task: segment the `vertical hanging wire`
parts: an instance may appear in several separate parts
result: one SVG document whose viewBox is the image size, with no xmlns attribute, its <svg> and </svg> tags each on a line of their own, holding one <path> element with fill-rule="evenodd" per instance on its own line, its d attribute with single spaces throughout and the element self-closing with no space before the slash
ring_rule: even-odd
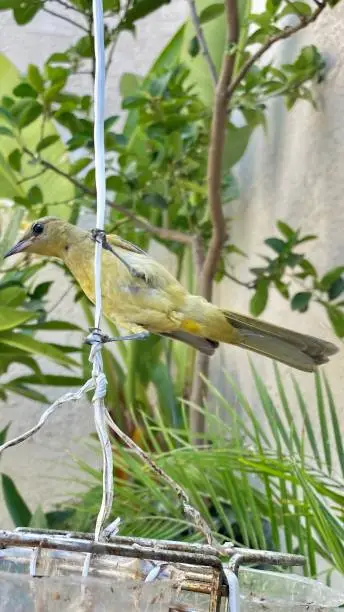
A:
<svg viewBox="0 0 344 612">
<path fill-rule="evenodd" d="M 94 36 L 95 70 L 94 93 L 94 140 L 95 162 L 95 176 L 97 199 L 97 215 L 96 226 L 98 230 L 104 230 L 105 218 L 105 201 L 106 197 L 105 178 L 104 123 L 105 95 L 105 58 L 104 35 L 104 24 L 102 0 L 93 0 L 92 4 L 93 12 Z M 96 241 L 95 252 L 95 296 L 96 300 L 95 313 L 95 328 L 100 328 L 100 323 L 102 306 L 101 285 L 101 261 L 102 247 L 100 241 Z"/>
<path fill-rule="evenodd" d="M 104 24 L 102 0 L 93 0 L 94 45 L 95 59 L 94 108 L 94 133 L 96 189 L 97 195 L 97 229 L 104 231 L 105 215 L 106 183 L 105 172 L 104 127 L 105 88 L 105 58 L 104 35 Z M 94 396 L 95 422 L 103 453 L 103 496 L 101 508 L 98 515 L 95 533 L 95 539 L 99 539 L 103 526 L 111 511 L 113 495 L 113 476 L 112 453 L 105 416 L 104 398 L 106 391 L 106 379 L 103 373 L 103 365 L 100 344 L 91 348 L 91 358 L 93 358 L 93 373 L 100 382 Z M 102 308 L 101 277 L 102 240 L 95 240 L 95 297 L 96 301 L 95 314 L 95 328 L 99 328 L 100 324 Z M 99 349 L 93 355 L 92 351 L 95 349 Z"/>
<path fill-rule="evenodd" d="M 104 231 L 105 215 L 106 183 L 105 172 L 104 127 L 105 88 L 105 58 L 104 35 L 104 24 L 102 0 L 93 0 L 94 45 L 95 59 L 94 108 L 94 136 L 95 158 L 95 172 L 97 199 L 97 229 Z M 106 520 L 111 512 L 113 497 L 113 474 L 112 451 L 105 416 L 105 410 L 104 399 L 106 391 L 106 379 L 103 373 L 103 365 L 101 353 L 102 343 L 92 346 L 90 357 L 93 361 L 93 374 L 98 382 L 94 397 L 95 423 L 103 454 L 103 495 L 102 504 L 98 515 L 95 533 L 95 540 L 99 539 Z M 95 328 L 100 328 L 102 308 L 101 277 L 102 239 L 95 241 L 95 260 L 94 264 L 95 278 Z"/>
<path fill-rule="evenodd" d="M 94 90 L 94 139 L 95 161 L 95 174 L 97 201 L 97 213 L 96 228 L 98 232 L 95 242 L 94 274 L 95 280 L 95 318 L 94 323 L 95 331 L 100 330 L 102 310 L 102 293 L 101 289 L 102 281 L 101 269 L 102 255 L 102 243 L 101 234 L 104 230 L 106 203 L 105 155 L 104 138 L 105 79 L 104 22 L 102 0 L 93 0 L 92 4 L 94 31 L 95 73 Z M 98 514 L 95 531 L 95 541 L 101 540 L 106 521 L 111 513 L 113 498 L 113 469 L 112 450 L 106 420 L 106 410 L 104 400 L 107 382 L 103 370 L 103 362 L 101 353 L 102 345 L 100 338 L 96 339 L 90 351 L 90 360 L 93 364 L 92 375 L 96 386 L 93 399 L 95 424 L 99 440 L 101 444 L 103 461 L 103 493 L 101 506 Z M 91 555 L 86 556 L 83 571 L 83 576 L 87 576 L 90 564 Z"/>
</svg>

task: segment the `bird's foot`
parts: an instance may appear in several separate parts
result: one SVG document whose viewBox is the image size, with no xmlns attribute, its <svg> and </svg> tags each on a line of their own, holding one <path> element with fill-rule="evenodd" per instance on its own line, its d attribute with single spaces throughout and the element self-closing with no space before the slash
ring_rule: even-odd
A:
<svg viewBox="0 0 344 612">
<path fill-rule="evenodd" d="M 123 336 L 113 337 L 108 336 L 108 335 L 103 333 L 99 328 L 90 328 L 90 334 L 85 338 L 85 343 L 90 345 L 98 343 L 106 344 L 105 343 L 122 341 L 138 339 L 146 339 L 151 333 L 147 331 L 144 331 Z"/>
</svg>

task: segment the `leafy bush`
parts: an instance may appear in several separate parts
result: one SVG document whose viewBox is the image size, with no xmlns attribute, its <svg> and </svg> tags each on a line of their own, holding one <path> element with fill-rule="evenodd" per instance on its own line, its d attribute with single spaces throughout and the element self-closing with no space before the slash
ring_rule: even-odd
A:
<svg viewBox="0 0 344 612">
<path fill-rule="evenodd" d="M 344 573 L 343 487 L 344 481 L 344 451 L 339 422 L 339 415 L 328 380 L 315 374 L 314 396 L 308 406 L 298 383 L 292 378 L 293 393 L 283 382 L 277 366 L 275 370 L 278 398 L 274 400 L 253 365 L 252 371 L 259 400 L 258 406 L 251 405 L 232 379 L 228 377 L 229 395 L 234 395 L 232 403 L 207 382 L 214 406 L 200 408 L 206 419 L 206 445 L 200 450 L 192 446 L 193 433 L 188 422 L 187 407 L 183 409 L 184 421 L 182 427 L 166 427 L 161 413 L 150 419 L 143 410 L 140 444 L 153 453 L 154 460 L 188 492 L 193 504 L 208 522 L 215 536 L 222 541 L 231 540 L 247 547 L 287 551 L 307 555 L 305 574 L 318 576 L 323 559 L 329 577 L 334 569 Z M 121 533 L 153 538 L 198 540 L 199 536 L 186 521 L 172 491 L 155 476 L 133 453 L 114 439 L 115 473 L 115 499 L 112 517 L 120 516 L 122 520 Z M 84 474 L 87 489 L 71 507 L 75 511 L 65 524 L 67 528 L 93 531 L 102 493 L 102 474 L 79 460 L 78 465 Z M 299 416 L 302 425 L 296 426 Z M 316 413 L 309 411 L 316 405 Z M 299 413 L 295 415 L 295 404 Z"/>
</svg>

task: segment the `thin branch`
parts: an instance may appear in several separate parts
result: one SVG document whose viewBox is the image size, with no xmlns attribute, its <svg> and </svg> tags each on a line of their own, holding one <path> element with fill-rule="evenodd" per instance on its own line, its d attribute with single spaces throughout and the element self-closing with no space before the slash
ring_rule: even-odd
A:
<svg viewBox="0 0 344 612">
<path fill-rule="evenodd" d="M 223 210 L 221 192 L 222 168 L 228 111 L 228 105 L 229 99 L 228 88 L 233 76 L 236 54 L 236 47 L 239 36 L 239 21 L 237 4 L 236 0 L 225 0 L 227 23 L 227 49 L 222 64 L 220 76 L 215 91 L 215 95 L 208 160 L 208 197 L 210 214 L 212 222 L 212 234 L 208 250 L 206 254 L 201 276 L 200 290 L 203 297 L 210 301 L 212 297 L 213 280 L 221 255 L 221 251 L 226 238 L 226 225 Z M 207 377 L 209 364 L 209 358 L 199 352 L 196 357 L 191 397 L 191 402 L 197 405 L 201 404 L 205 388 L 202 376 Z M 204 415 L 194 409 L 191 413 L 191 427 L 195 434 L 204 432 L 205 426 Z M 195 439 L 199 444 L 202 440 Z"/>
<path fill-rule="evenodd" d="M 91 12 L 88 17 L 88 34 L 90 41 L 90 46 L 92 50 L 91 65 L 91 72 L 92 82 L 93 84 L 95 80 L 96 66 L 96 61 L 94 44 L 95 44 L 93 32 L 93 13 Z"/>
<path fill-rule="evenodd" d="M 205 60 L 208 65 L 211 76 L 214 84 L 216 85 L 217 81 L 217 73 L 216 68 L 211 56 L 204 34 L 197 11 L 195 0 L 188 0 L 190 11 L 191 20 L 195 29 L 197 39 L 201 50 L 204 56 Z"/>
<path fill-rule="evenodd" d="M 221 191 L 222 165 L 226 131 L 228 104 L 229 99 L 228 88 L 232 78 L 235 61 L 235 47 L 238 41 L 239 33 L 239 20 L 236 0 L 226 0 L 226 10 L 228 34 L 227 45 L 227 51 L 224 57 L 218 82 L 215 93 L 214 111 L 212 121 L 210 143 L 208 159 L 208 192 L 209 206 L 212 223 L 212 235 L 208 251 L 204 262 L 202 278 L 201 292 L 206 299 L 211 300 L 213 278 L 221 255 L 221 251 L 226 235 L 226 227 L 222 204 Z"/>
<path fill-rule="evenodd" d="M 224 271 L 224 276 L 231 280 L 237 284 L 244 287 L 248 289 L 254 289 L 255 286 L 254 281 L 250 282 L 246 282 L 242 281 L 230 273 L 226 271 Z"/>
<path fill-rule="evenodd" d="M 132 221 L 135 226 L 148 232 L 153 235 L 157 236 L 161 239 L 178 242 L 184 244 L 193 245 L 195 238 L 193 235 L 176 230 L 155 226 L 142 218 L 140 218 L 131 211 L 127 209 L 123 206 L 109 200 L 106 200 L 106 205 L 119 212 Z M 38 163 L 39 163 L 47 169 L 52 171 L 69 181 L 72 184 L 79 190 L 93 198 L 96 198 L 96 192 L 86 186 L 80 181 L 59 168 L 47 160 L 37 156 L 24 145 L 23 151 Z"/>
<path fill-rule="evenodd" d="M 48 169 L 44 168 L 43 169 L 36 173 L 28 176 L 18 181 L 18 185 L 22 184 L 27 181 L 37 178 L 46 172 L 47 170 Z"/>
<path fill-rule="evenodd" d="M 119 31 L 117 28 L 116 30 L 113 34 L 113 38 L 108 54 L 108 59 L 107 57 L 105 72 L 106 70 L 106 76 L 107 76 L 110 69 L 113 58 L 113 56 L 117 43 L 119 36 Z"/>
<path fill-rule="evenodd" d="M 160 479 L 164 480 L 176 493 L 181 503 L 185 515 L 196 529 L 202 533 L 208 544 L 217 547 L 222 551 L 222 548 L 215 542 L 208 525 L 204 519 L 203 519 L 198 510 L 191 505 L 190 500 L 184 489 L 167 474 L 151 457 L 117 426 L 111 417 L 108 411 L 106 411 L 106 417 L 108 425 L 127 447 L 134 451 L 148 467 L 154 471 Z"/>
<path fill-rule="evenodd" d="M 250 69 L 265 53 L 269 48 L 279 41 L 288 38 L 306 27 L 317 19 L 326 6 L 326 2 L 317 4 L 317 8 L 313 14 L 301 21 L 295 26 L 288 26 L 282 30 L 282 31 L 268 39 L 265 44 L 252 55 L 242 67 L 230 84 L 227 92 L 229 97 L 230 98 Z"/>
<path fill-rule="evenodd" d="M 63 0 L 50 0 L 54 2 L 55 2 L 61 6 L 62 6 L 68 10 L 72 10 L 72 11 L 76 12 L 81 15 L 84 15 L 84 12 L 79 10 L 79 9 L 74 6 L 69 4 Z"/>
<path fill-rule="evenodd" d="M 123 7 L 123 11 L 121 16 L 116 27 L 112 33 L 112 41 L 111 46 L 109 50 L 108 57 L 106 61 L 106 66 L 105 71 L 106 77 L 110 69 L 113 58 L 113 55 L 116 47 L 123 22 L 125 21 L 128 10 L 132 7 L 133 0 L 126 0 L 125 6 Z"/>
<path fill-rule="evenodd" d="M 88 34 L 88 30 L 84 26 L 68 17 L 55 12 L 50 9 L 48 9 L 45 7 L 43 7 L 43 11 L 55 17 L 65 21 L 77 28 L 82 30 Z"/>
</svg>

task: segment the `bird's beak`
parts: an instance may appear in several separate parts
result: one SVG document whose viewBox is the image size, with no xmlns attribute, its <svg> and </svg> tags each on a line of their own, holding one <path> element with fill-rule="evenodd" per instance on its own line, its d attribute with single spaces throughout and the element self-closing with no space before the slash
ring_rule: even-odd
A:
<svg viewBox="0 0 344 612">
<path fill-rule="evenodd" d="M 18 241 L 4 256 L 4 258 L 6 258 L 23 251 L 32 244 L 32 238 L 25 238 L 23 239 Z"/>
</svg>

